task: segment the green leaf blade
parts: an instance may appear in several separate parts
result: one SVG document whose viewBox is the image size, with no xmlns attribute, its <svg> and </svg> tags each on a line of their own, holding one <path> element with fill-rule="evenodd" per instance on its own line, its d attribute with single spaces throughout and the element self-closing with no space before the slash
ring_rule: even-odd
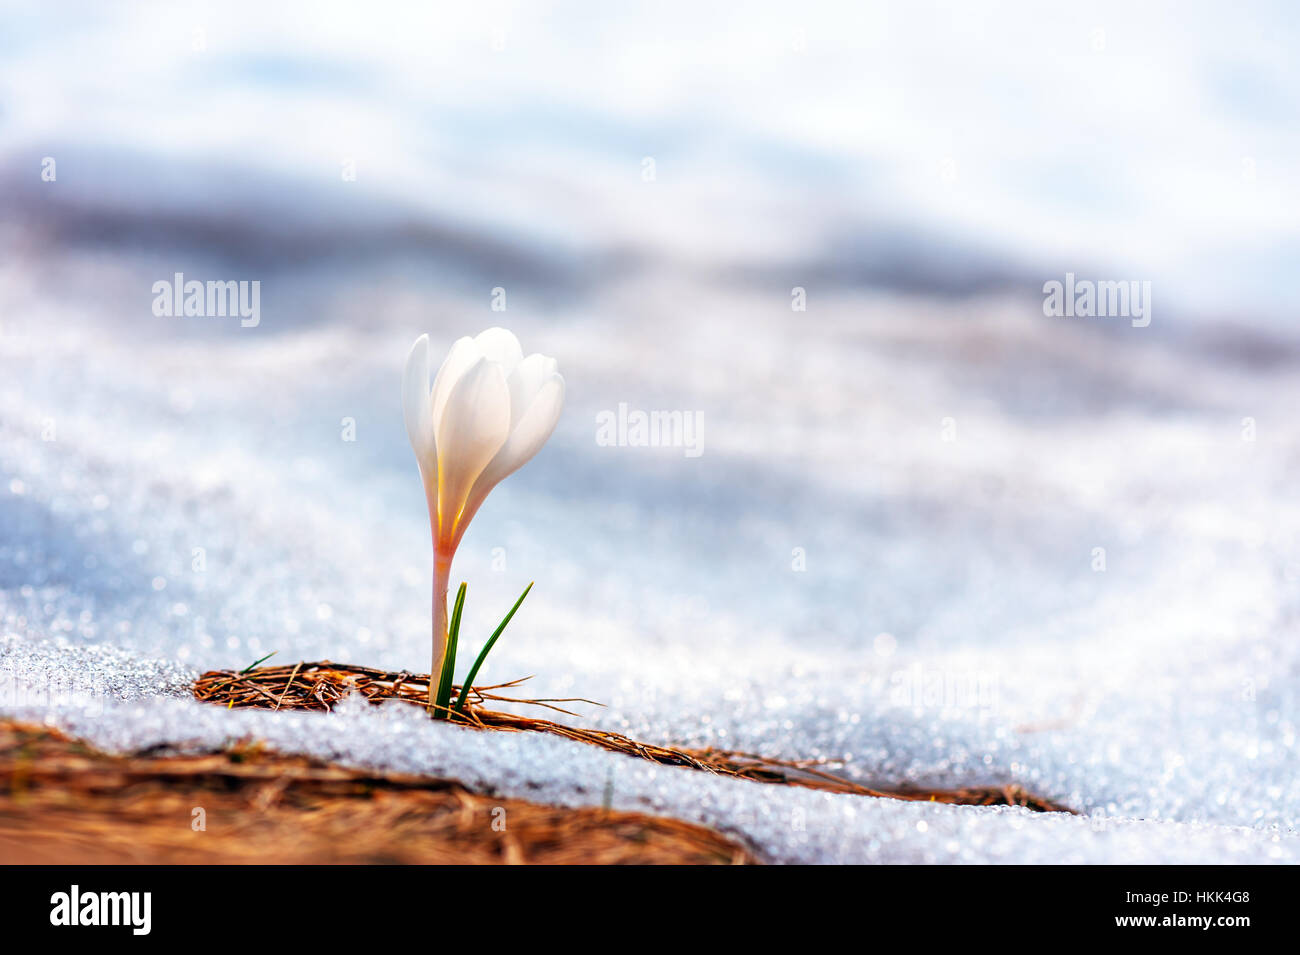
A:
<svg viewBox="0 0 1300 955">
<path fill-rule="evenodd" d="M 476 659 L 463 684 L 454 710 L 458 713 L 463 713 L 472 684 L 491 649 L 527 596 L 535 582 L 530 582 L 509 612 L 489 638 Z"/>
<path fill-rule="evenodd" d="M 241 674 L 247 674 L 257 667 L 257 666 L 276 654 L 279 651 L 271 651 L 271 652 L 255 661 L 243 669 L 238 672 Z"/>
</svg>

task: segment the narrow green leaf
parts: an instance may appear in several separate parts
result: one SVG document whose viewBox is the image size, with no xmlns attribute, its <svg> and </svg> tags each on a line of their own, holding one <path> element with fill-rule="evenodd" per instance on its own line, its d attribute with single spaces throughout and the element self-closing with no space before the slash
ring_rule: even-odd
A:
<svg viewBox="0 0 1300 955">
<path fill-rule="evenodd" d="M 455 709 L 458 713 L 463 712 L 471 686 L 487 656 L 498 638 L 504 630 L 528 594 L 535 582 L 531 582 L 521 595 L 501 623 L 491 635 L 478 656 L 464 682 Z"/>
<path fill-rule="evenodd" d="M 266 660 L 275 655 L 279 651 L 272 651 L 272 652 L 255 661 L 240 671 L 238 672 L 241 674 L 245 674 L 249 672 Z"/>
<path fill-rule="evenodd" d="M 450 701 L 451 689 L 453 683 L 460 625 L 467 586 L 463 581 L 458 590 L 450 620 L 447 650 L 439 680 L 438 691 L 435 702 L 436 707 L 433 715 L 435 719 L 448 719 L 447 707 Z"/>
</svg>

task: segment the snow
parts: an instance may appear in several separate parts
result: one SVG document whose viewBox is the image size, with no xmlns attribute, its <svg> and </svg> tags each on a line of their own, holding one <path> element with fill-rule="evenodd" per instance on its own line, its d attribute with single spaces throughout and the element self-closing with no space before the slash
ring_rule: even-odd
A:
<svg viewBox="0 0 1300 955">
<path fill-rule="evenodd" d="M 431 723 L 418 710 L 402 705 L 346 702 L 330 714 L 225 710 L 184 699 L 186 682 L 173 666 L 131 659 L 123 654 L 10 643 L 0 660 L 8 677 L 16 673 L 60 689 L 42 696 L 10 697 L 7 711 L 22 718 L 47 721 L 109 750 L 132 751 L 147 745 L 152 752 L 203 752 L 243 739 L 258 739 L 281 751 L 302 753 L 362 768 L 392 770 L 456 779 L 485 793 L 570 806 L 603 805 L 626 810 L 660 813 L 705 824 L 742 841 L 768 861 L 792 863 L 1199 863 L 1296 861 L 1297 836 L 1277 828 L 1140 820 L 1095 813 L 1087 817 L 1036 813 L 1016 807 L 965 807 L 829 794 L 718 777 L 687 769 L 655 765 L 554 737 L 513 733 L 486 733 Z M 68 686 L 67 673 L 82 672 L 80 687 Z"/>
<path fill-rule="evenodd" d="M 647 766 L 549 739 L 490 738 L 387 713 L 307 717 L 234 713 L 174 698 L 197 669 L 242 666 L 275 649 L 278 662 L 323 658 L 416 670 L 426 667 L 429 553 L 422 495 L 401 427 L 396 383 L 406 329 L 353 332 L 346 323 L 254 341 L 113 341 L 65 316 L 55 337 L 28 328 L 7 340 L 3 422 L 0 575 L 7 710 L 46 718 L 117 750 L 170 742 L 207 746 L 250 732 L 280 747 L 365 765 L 453 775 L 511 796 L 597 803 L 612 772 L 620 805 L 672 813 L 739 833 L 767 858 L 795 860 L 1292 860 L 1297 846 L 1294 506 L 1284 483 L 1296 435 L 1278 409 L 1295 399 L 1287 365 L 1242 369 L 1177 342 L 1146 343 L 1016 315 L 1016 302 L 995 302 L 976 320 L 997 360 L 985 368 L 936 326 L 961 321 L 946 304 L 848 302 L 791 367 L 771 368 L 789 319 L 755 323 L 745 307 L 712 309 L 714 337 L 728 319 L 739 342 L 724 376 L 699 372 L 710 344 L 667 334 L 664 368 L 628 360 L 638 348 L 603 341 L 582 319 L 515 322 L 526 344 L 560 356 L 572 398 L 552 445 L 490 497 L 467 537 L 454 569 L 470 583 L 465 632 L 475 649 L 529 578 L 538 584 L 490 658 L 484 680 L 531 675 L 534 695 L 590 697 L 579 722 L 656 742 L 721 746 L 783 757 L 827 757 L 863 783 L 959 786 L 1013 782 L 1086 813 L 1082 819 L 821 796 Z M 597 445 L 596 410 L 669 394 L 704 416 L 705 453 Z M 1096 390 L 1096 368 L 1128 361 L 1160 400 Z M 1020 373 L 1040 374 L 1054 351 L 1053 408 L 1033 407 Z M 1251 411 L 1262 422 L 1254 442 L 1242 441 L 1240 419 Z M 67 701 L 81 692 L 99 702 L 89 718 Z M 357 419 L 357 441 L 340 440 L 342 417 Z M 943 440 L 941 418 L 956 418 L 956 441 Z M 907 332 L 884 326 L 907 311 Z M 925 341 L 916 363 L 898 358 Z"/>
</svg>

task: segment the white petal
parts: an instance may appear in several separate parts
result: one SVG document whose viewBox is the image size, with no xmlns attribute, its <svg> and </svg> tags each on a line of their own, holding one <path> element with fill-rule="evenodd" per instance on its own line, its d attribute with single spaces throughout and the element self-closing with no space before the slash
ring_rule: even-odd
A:
<svg viewBox="0 0 1300 955">
<path fill-rule="evenodd" d="M 477 478 L 466 502 L 455 540 L 459 542 L 459 536 L 495 485 L 528 462 L 548 440 L 557 424 L 563 405 L 565 389 L 564 378 L 554 372 L 539 390 L 535 398 L 496 455 Z"/>
<path fill-rule="evenodd" d="M 522 360 L 509 377 L 511 401 L 512 427 L 518 424 L 544 384 L 557 372 L 557 363 L 555 359 L 535 353 Z"/>
<path fill-rule="evenodd" d="M 447 400 L 452 390 L 466 371 L 483 356 L 471 338 L 463 337 L 454 342 L 439 370 L 433 384 L 430 400 L 431 404 L 431 419 L 436 430 L 441 421 Z"/>
<path fill-rule="evenodd" d="M 436 453 L 429 397 L 429 341 L 427 335 L 421 335 L 412 346 L 404 368 L 402 384 L 402 397 L 404 420 L 408 437 L 423 473 L 432 478 L 436 473 Z"/>
<path fill-rule="evenodd" d="M 548 380 L 543 384 L 492 463 L 492 471 L 500 471 L 499 480 L 523 466 L 535 455 L 551 436 L 558 422 L 563 406 L 565 391 L 565 383 L 563 377 L 557 373 L 552 373 Z"/>
<path fill-rule="evenodd" d="M 499 365 L 481 357 L 460 377 L 447 399 L 436 433 L 438 468 L 439 522 L 440 536 L 447 538 L 453 534 L 466 499 L 479 476 L 500 450 L 510 434 L 509 393 L 505 377 Z"/>
<path fill-rule="evenodd" d="M 508 378 L 523 358 L 521 347 L 515 335 L 507 329 L 494 327 L 482 332 L 473 340 L 482 355 L 502 366 L 503 371 Z"/>
</svg>

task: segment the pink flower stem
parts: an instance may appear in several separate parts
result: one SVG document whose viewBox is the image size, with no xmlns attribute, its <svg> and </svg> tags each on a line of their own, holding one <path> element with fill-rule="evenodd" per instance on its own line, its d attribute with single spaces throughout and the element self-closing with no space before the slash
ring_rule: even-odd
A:
<svg viewBox="0 0 1300 955">
<path fill-rule="evenodd" d="M 433 618 L 432 665 L 429 684 L 429 709 L 433 711 L 441 675 L 446 656 L 449 636 L 449 623 L 447 605 L 447 598 L 450 576 L 451 556 L 435 549 L 434 566 L 433 599 L 432 614 Z"/>
</svg>

